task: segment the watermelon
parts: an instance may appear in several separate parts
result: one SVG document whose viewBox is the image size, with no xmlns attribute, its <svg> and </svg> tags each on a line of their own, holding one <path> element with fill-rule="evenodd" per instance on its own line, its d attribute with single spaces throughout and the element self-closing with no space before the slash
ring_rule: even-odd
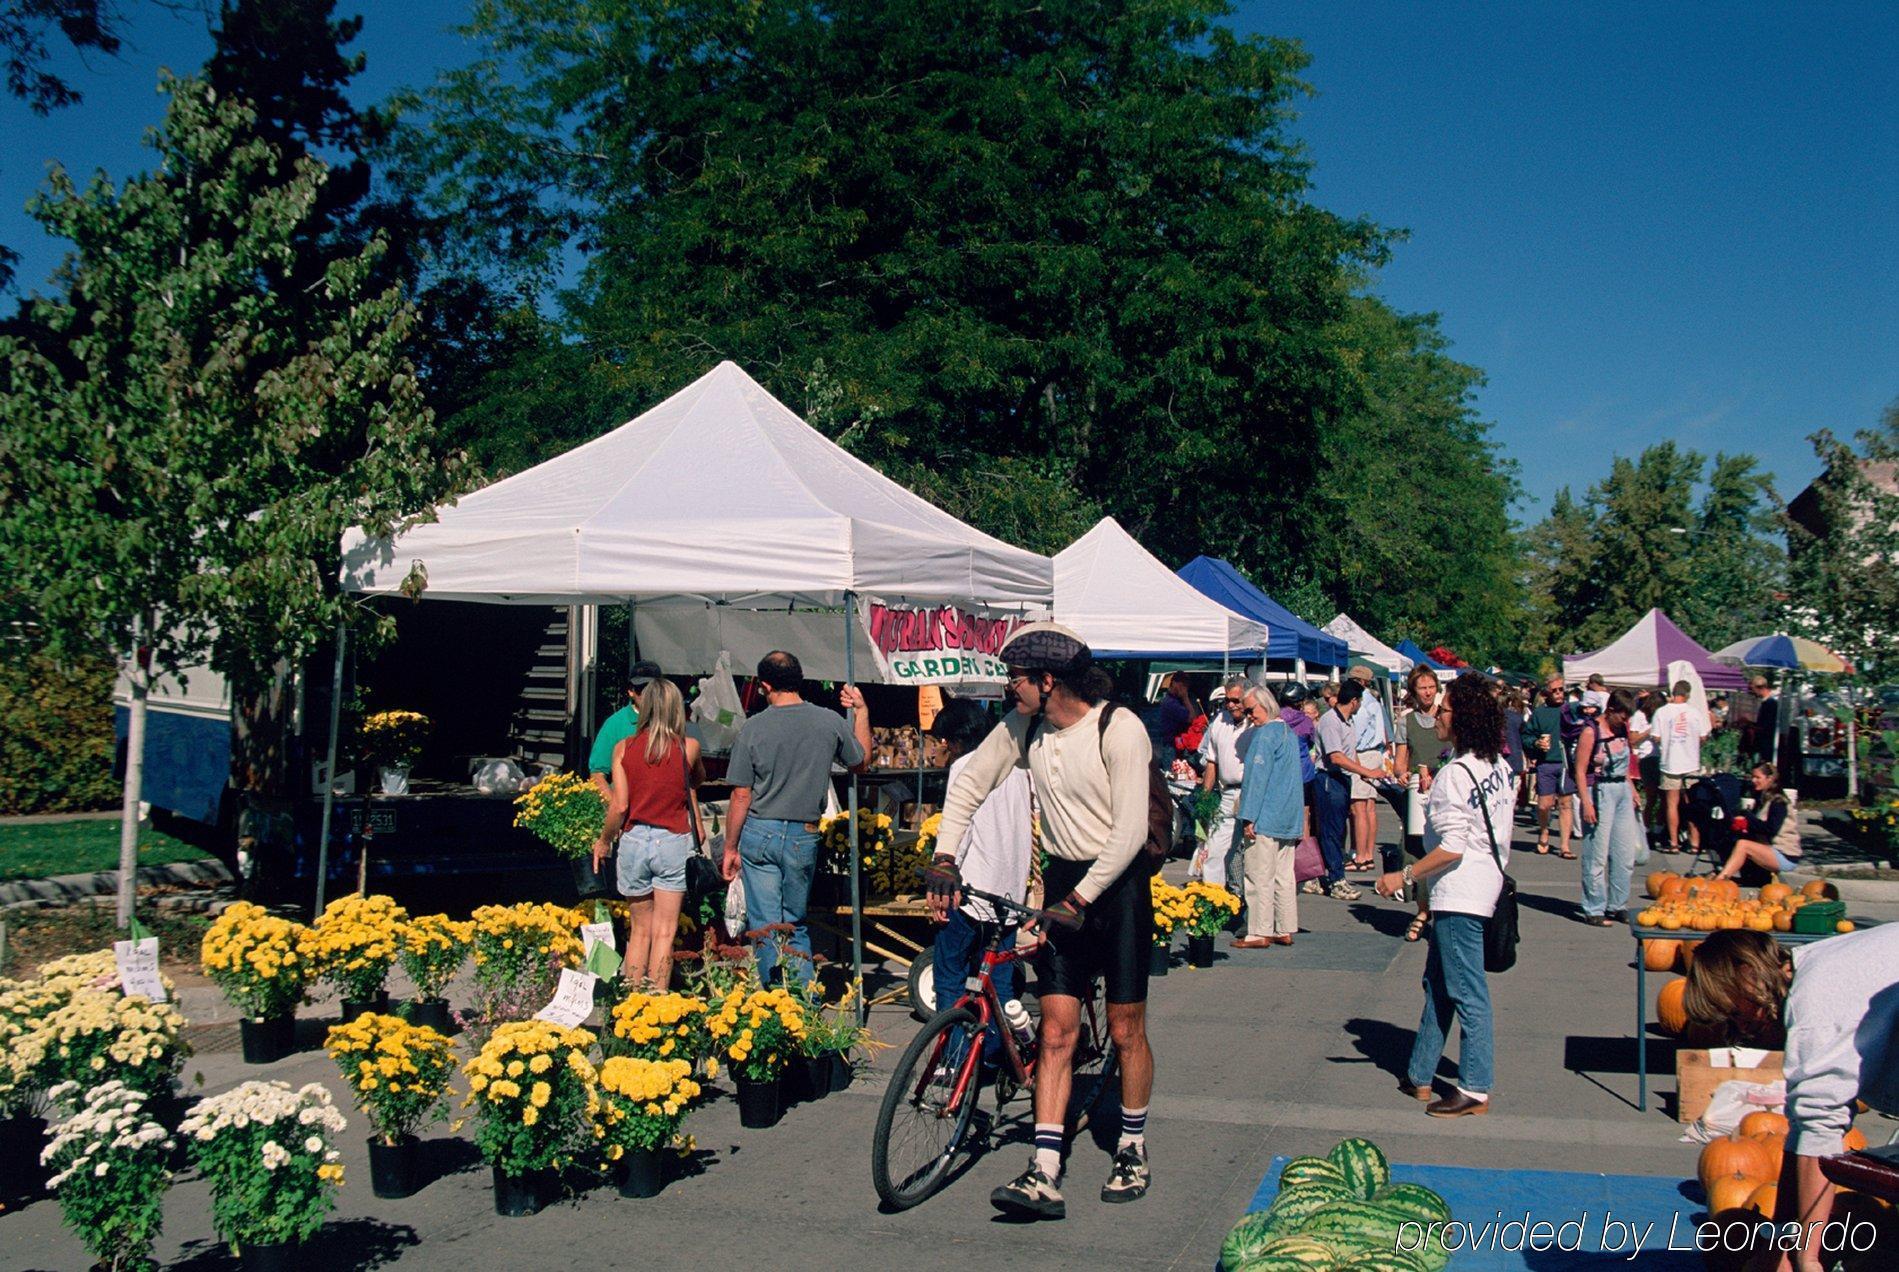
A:
<svg viewBox="0 0 1899 1272">
<path fill-rule="evenodd" d="M 1335 1247 L 1325 1242 L 1301 1236 L 1292 1236 L 1270 1242 L 1249 1261 L 1241 1265 L 1232 1272 L 1310 1272 L 1314 1269 L 1329 1270 L 1338 1265 L 1340 1254 Z"/>
<path fill-rule="evenodd" d="M 1231 1272 L 1257 1256 L 1273 1239 L 1268 1212 L 1253 1212 L 1242 1216 L 1230 1231 L 1222 1245 L 1220 1258 L 1222 1267 Z"/>
<path fill-rule="evenodd" d="M 1384 1153 L 1368 1140 L 1354 1137 L 1342 1141 L 1334 1147 L 1328 1155 L 1329 1160 L 1341 1171 L 1348 1188 L 1354 1191 L 1360 1198 L 1369 1199 L 1390 1181 L 1389 1165 Z"/>
<path fill-rule="evenodd" d="M 1342 1186 L 1322 1184 L 1304 1184 L 1282 1190 L 1267 1212 L 1277 1228 L 1295 1230 L 1309 1216 L 1323 1207 L 1349 1200 L 1347 1190 Z"/>
<path fill-rule="evenodd" d="M 1354 1251 L 1365 1252 L 1375 1249 L 1390 1250 L 1396 1247 L 1400 1224 L 1418 1221 L 1407 1212 L 1369 1202 L 1348 1201 L 1332 1203 L 1311 1214 L 1299 1228 L 1300 1233 L 1347 1246 Z"/>
<path fill-rule="evenodd" d="M 1393 1183 L 1379 1189 L 1372 1199 L 1376 1203 L 1412 1213 L 1423 1222 L 1448 1221 L 1451 1217 L 1451 1210 L 1441 1196 L 1429 1189 L 1415 1183 Z"/>
<path fill-rule="evenodd" d="M 1416 1254 L 1403 1251 L 1373 1251 L 1361 1254 L 1341 1266 L 1347 1272 L 1432 1272 L 1431 1268 Z"/>
<path fill-rule="evenodd" d="M 1294 1157 L 1282 1171 L 1279 1182 L 1282 1189 L 1306 1183 L 1324 1183 L 1346 1187 L 1345 1176 L 1338 1166 L 1329 1159 L 1315 1156 Z"/>
</svg>

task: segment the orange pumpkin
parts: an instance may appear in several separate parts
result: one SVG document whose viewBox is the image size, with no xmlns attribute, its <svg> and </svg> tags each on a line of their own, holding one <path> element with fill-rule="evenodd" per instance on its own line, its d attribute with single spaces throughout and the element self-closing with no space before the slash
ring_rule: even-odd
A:
<svg viewBox="0 0 1899 1272">
<path fill-rule="evenodd" d="M 1776 1180 L 1780 1177 L 1784 1151 L 1785 1133 L 1769 1131 L 1754 1134 L 1746 1137 L 1762 1144 L 1768 1152 L 1770 1163 L 1770 1179 Z"/>
<path fill-rule="evenodd" d="M 1687 981 L 1678 977 L 1665 984 L 1658 995 L 1657 1002 L 1658 1019 L 1663 1028 L 1671 1034 L 1680 1035 L 1686 1031 L 1689 1023 L 1684 1004 L 1684 998 Z"/>
<path fill-rule="evenodd" d="M 1667 880 L 1678 877 L 1674 872 L 1663 870 L 1649 873 L 1646 878 L 1646 893 L 1649 898 L 1660 898 L 1662 886 Z"/>
<path fill-rule="evenodd" d="M 1747 1208 L 1751 1197 L 1764 1185 L 1760 1181 L 1738 1174 L 1719 1178 L 1707 1185 L 1708 1207 L 1711 1213 L 1719 1214 L 1724 1211 Z"/>
<path fill-rule="evenodd" d="M 1683 898 L 1687 895 L 1688 881 L 1678 876 L 1674 876 L 1663 880 L 1658 893 L 1658 898 L 1664 901 Z"/>
<path fill-rule="evenodd" d="M 1833 900 L 1839 899 L 1837 888 L 1831 883 L 1822 879 L 1816 879 L 1804 884 L 1800 893 L 1810 899 Z"/>
<path fill-rule="evenodd" d="M 1776 880 L 1760 887 L 1759 897 L 1762 902 L 1777 904 L 1783 901 L 1792 894 L 1793 890 L 1789 885 Z"/>
<path fill-rule="evenodd" d="M 1684 940 L 1680 942 L 1679 959 L 1679 970 L 1685 975 L 1692 966 L 1696 945 L 1694 941 Z"/>
<path fill-rule="evenodd" d="M 1855 1127 L 1849 1130 L 1843 1138 L 1843 1144 L 1846 1151 L 1864 1151 L 1868 1146 L 1868 1139 L 1864 1132 Z"/>
<path fill-rule="evenodd" d="M 1775 1213 L 1777 1202 L 1777 1184 L 1762 1184 L 1749 1196 L 1745 1204 L 1746 1208 L 1754 1211 L 1766 1218 L 1772 1219 Z"/>
<path fill-rule="evenodd" d="M 1771 1160 L 1767 1147 L 1755 1140 L 1732 1136 L 1713 1140 L 1703 1148 L 1698 1160 L 1697 1175 L 1706 1190 L 1716 1181 L 1738 1175 L 1757 1184 L 1772 1181 Z M 1725 1207 L 1714 1206 L 1717 1211 Z"/>
<path fill-rule="evenodd" d="M 1740 886 L 1732 879 L 1710 879 L 1706 888 L 1706 894 L 1723 903 L 1733 903 L 1739 900 Z"/>
<path fill-rule="evenodd" d="M 1793 915 L 1785 911 L 1774 914 L 1773 923 L 1774 930 L 1783 932 L 1791 931 Z"/>
<path fill-rule="evenodd" d="M 1655 938 L 1643 941 L 1643 957 L 1646 970 L 1660 972 L 1672 971 L 1679 960 L 1680 940 Z"/>
<path fill-rule="evenodd" d="M 1747 1114 L 1740 1122 L 1737 1133 L 1744 1136 L 1751 1136 L 1766 1133 L 1785 1135 L 1790 1129 L 1790 1123 L 1784 1115 L 1776 1112 L 1762 1110 Z"/>
<path fill-rule="evenodd" d="M 1708 894 L 1709 886 L 1713 881 L 1711 877 L 1691 876 L 1685 879 L 1684 895 L 1689 899 L 1696 899 L 1701 898 Z"/>
</svg>

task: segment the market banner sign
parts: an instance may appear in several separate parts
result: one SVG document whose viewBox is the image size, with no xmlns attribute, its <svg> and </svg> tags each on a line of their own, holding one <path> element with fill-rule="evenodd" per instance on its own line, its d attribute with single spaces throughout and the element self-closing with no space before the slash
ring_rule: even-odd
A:
<svg viewBox="0 0 1899 1272">
<path fill-rule="evenodd" d="M 1006 667 L 998 655 L 1011 634 L 1028 620 L 1018 616 L 986 617 L 954 605 L 920 608 L 892 606 L 873 600 L 863 602 L 862 618 L 883 683 L 916 685 L 1001 684 L 1006 681 Z"/>
</svg>

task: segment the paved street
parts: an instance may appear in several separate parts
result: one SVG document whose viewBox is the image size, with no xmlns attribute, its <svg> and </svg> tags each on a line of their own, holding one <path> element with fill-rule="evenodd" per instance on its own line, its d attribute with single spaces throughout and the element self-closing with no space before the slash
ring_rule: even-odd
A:
<svg viewBox="0 0 1899 1272">
<path fill-rule="evenodd" d="M 439 1178 L 407 1201 L 379 1201 L 370 1194 L 363 1140 L 354 1121 L 344 1146 L 351 1180 L 308 1266 L 499 1267 L 574 1263 L 602 1267 L 680 1268 L 708 1266 L 966 1268 L 972 1258 L 998 1266 L 1057 1268 L 1212 1268 L 1225 1230 L 1242 1211 L 1274 1154 L 1323 1151 L 1347 1133 L 1369 1136 L 1398 1161 L 1687 1177 L 1696 1158 L 1659 1097 L 1645 1114 L 1634 1110 L 1632 943 L 1621 930 L 1587 929 L 1569 918 L 1579 893 L 1575 863 L 1534 856 L 1520 826 L 1513 869 L 1524 891 L 1525 942 L 1519 967 L 1492 980 L 1499 1056 L 1495 1112 L 1481 1118 L 1434 1122 L 1393 1086 L 1417 1018 L 1424 947 L 1400 941 L 1406 910 L 1373 897 L 1351 904 L 1302 897 L 1302 934 L 1292 949 L 1221 954 L 1211 971 L 1175 970 L 1154 986 L 1151 1021 L 1159 1074 L 1148 1131 L 1156 1185 L 1144 1201 L 1113 1208 L 1095 1199 L 1108 1157 L 1087 1143 L 1070 1160 L 1068 1221 L 1024 1227 L 997 1218 L 986 1193 L 1021 1168 L 1027 1148 L 1015 1141 L 981 1158 L 937 1198 L 906 1214 L 880 1214 L 869 1182 L 868 1153 L 881 1073 L 817 1105 L 795 1108 L 771 1131 L 740 1131 L 730 1098 L 716 1100 L 687 1123 L 700 1146 L 700 1174 L 673 1182 L 656 1200 L 624 1200 L 605 1187 L 524 1220 L 493 1215 L 488 1172 L 464 1140 L 437 1139 L 430 1148 Z M 79 1244 L 61 1229 L 57 1205 L 47 1200 L 0 1218 L 0 1267 L 74 1269 L 87 1265 Z M 158 1255 L 167 1267 L 209 1268 L 233 1265 L 211 1235 L 204 1185 L 188 1177 L 174 1187 Z M 213 1091 L 258 1074 L 227 1052 L 203 1054 L 188 1067 Z M 269 1072 L 293 1083 L 321 1079 L 342 1096 L 333 1068 L 320 1051 L 306 1051 Z M 901 1010 L 882 1009 L 874 1019 L 881 1038 L 900 1047 L 915 1026 Z M 1027 1102 L 1019 1102 L 1001 1134 L 1025 1141 Z M 1855 914 L 1899 919 L 1899 908 L 1854 904 Z M 1653 1062 L 1670 1071 L 1670 1049 L 1658 1043 Z M 1865 1121 L 1877 1141 L 1891 1128 Z M 1672 1094 L 1672 1073 L 1653 1086 Z"/>
</svg>

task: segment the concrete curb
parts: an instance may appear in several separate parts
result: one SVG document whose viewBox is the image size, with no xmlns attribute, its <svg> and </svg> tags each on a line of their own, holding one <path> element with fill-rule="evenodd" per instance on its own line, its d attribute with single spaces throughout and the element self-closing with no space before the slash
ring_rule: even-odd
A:
<svg viewBox="0 0 1899 1272">
<path fill-rule="evenodd" d="M 1888 867 L 1873 867 L 1884 877 L 1872 879 L 1838 878 L 1835 871 L 1863 871 L 1869 868 L 1866 864 L 1842 864 L 1837 866 L 1820 865 L 1808 870 L 1788 874 L 1785 881 L 1797 887 L 1816 879 L 1824 879 L 1836 888 L 1842 900 L 1874 902 L 1899 903 L 1899 871 Z"/>
<path fill-rule="evenodd" d="M 117 809 L 85 812 L 11 815 L 0 818 L 0 826 L 24 826 L 45 825 L 92 821 L 121 820 L 121 811 Z"/>
<path fill-rule="evenodd" d="M 91 897 L 115 893 L 118 885 L 118 871 L 102 871 L 0 883 L 0 907 L 67 904 Z M 137 871 L 137 883 L 141 886 L 223 884 L 233 882 L 233 877 L 223 864 L 213 859 L 199 861 L 142 867 Z"/>
</svg>

